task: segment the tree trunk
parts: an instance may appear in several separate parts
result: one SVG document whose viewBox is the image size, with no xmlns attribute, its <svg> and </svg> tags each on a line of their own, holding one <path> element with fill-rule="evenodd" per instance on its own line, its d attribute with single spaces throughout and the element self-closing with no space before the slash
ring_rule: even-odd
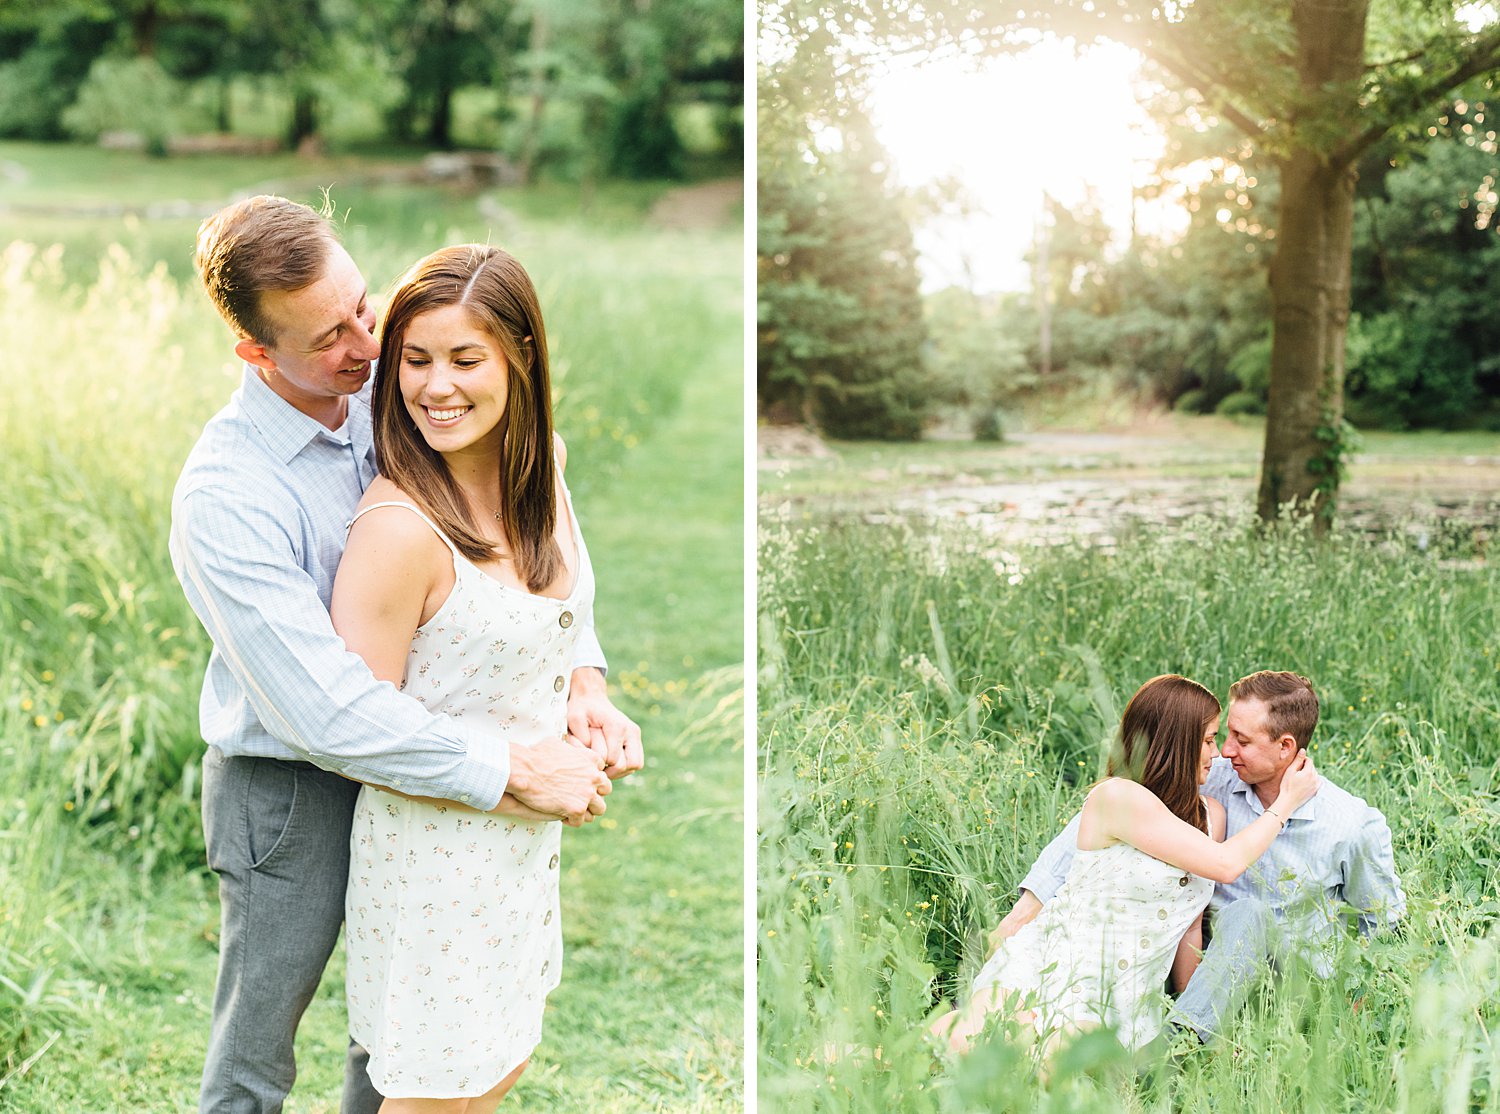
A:
<svg viewBox="0 0 1500 1114">
<path fill-rule="evenodd" d="M 451 127 L 452 115 L 452 98 L 453 90 L 449 77 L 445 74 L 440 80 L 435 93 L 427 137 L 430 146 L 443 150 L 452 149 Z"/>
<path fill-rule="evenodd" d="M 1314 513 L 1315 530 L 1322 532 L 1332 520 L 1340 481 L 1346 334 L 1349 311 L 1355 172 L 1352 165 L 1332 165 L 1324 152 L 1300 145 L 1279 161 L 1281 194 L 1276 253 L 1270 268 L 1273 333 L 1267 420 L 1258 502 L 1259 518 L 1270 523 L 1289 502 Z M 1323 119 L 1358 119 L 1358 83 L 1363 68 L 1366 0 L 1295 0 L 1292 19 L 1298 35 L 1297 69 L 1309 102 Z"/>
<path fill-rule="evenodd" d="M 294 96 L 289 134 L 289 145 L 295 152 L 304 141 L 317 133 L 317 99 L 314 94 L 306 92 L 296 92 Z"/>
<path fill-rule="evenodd" d="M 531 90 L 528 117 L 521 150 L 520 173 L 522 185 L 531 185 L 535 177 L 539 155 L 543 116 L 546 106 L 547 73 L 544 58 L 549 45 L 550 29 L 545 5 L 537 5 L 533 11 L 529 49 L 532 56 L 530 80 Z"/>
</svg>

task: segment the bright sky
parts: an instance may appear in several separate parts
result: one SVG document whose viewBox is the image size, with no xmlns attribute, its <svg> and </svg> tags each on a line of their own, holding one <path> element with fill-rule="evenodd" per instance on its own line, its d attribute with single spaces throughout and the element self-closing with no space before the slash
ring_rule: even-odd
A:
<svg viewBox="0 0 1500 1114">
<path fill-rule="evenodd" d="M 1027 289 L 1031 283 L 1025 253 L 1029 252 L 1045 191 L 1062 204 L 1078 203 L 1091 185 L 1121 248 L 1129 241 L 1133 185 L 1148 182 L 1166 140 L 1136 101 L 1138 56 L 1124 47 L 1099 45 L 1076 57 L 1071 47 L 1051 39 L 1020 55 L 981 62 L 901 63 L 871 81 L 873 115 L 902 185 L 919 186 L 946 178 L 958 179 L 978 212 L 965 218 L 938 216 L 915 230 L 925 289 L 968 284 L 980 291 Z M 1173 205 L 1141 203 L 1136 212 L 1140 231 L 1160 234 L 1185 226 L 1186 215 Z"/>
</svg>

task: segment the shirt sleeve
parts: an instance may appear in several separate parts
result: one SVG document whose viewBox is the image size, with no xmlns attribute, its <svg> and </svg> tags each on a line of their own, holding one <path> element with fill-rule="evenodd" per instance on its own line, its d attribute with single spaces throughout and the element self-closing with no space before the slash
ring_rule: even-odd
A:
<svg viewBox="0 0 1500 1114">
<path fill-rule="evenodd" d="M 607 663 L 594 627 L 592 606 L 591 604 L 580 621 L 580 628 L 575 644 L 572 669 L 591 667 L 598 669 L 607 676 Z"/>
<path fill-rule="evenodd" d="M 509 776 L 509 748 L 493 736 L 469 730 L 456 720 L 433 714 L 389 683 L 377 680 L 361 658 L 349 651 L 336 633 L 315 581 L 297 562 L 295 542 L 275 510 L 255 504 L 241 493 L 199 487 L 180 496 L 174 508 L 171 539 L 173 562 L 188 599 L 263 727 L 274 737 L 316 765 L 352 779 L 383 785 L 411 794 L 453 800 L 489 811 L 498 804 Z"/>
<path fill-rule="evenodd" d="M 1360 933 L 1366 936 L 1398 922 L 1405 912 L 1406 900 L 1395 870 L 1391 833 L 1383 815 L 1376 809 L 1368 807 L 1344 867 L 1344 899 L 1357 913 L 1357 922 Z"/>
<path fill-rule="evenodd" d="M 1046 846 L 1019 885 L 1019 890 L 1030 890 L 1044 905 L 1052 899 L 1065 881 L 1077 846 L 1077 836 L 1081 818 L 1081 812 L 1072 818 L 1062 831 Z"/>
</svg>

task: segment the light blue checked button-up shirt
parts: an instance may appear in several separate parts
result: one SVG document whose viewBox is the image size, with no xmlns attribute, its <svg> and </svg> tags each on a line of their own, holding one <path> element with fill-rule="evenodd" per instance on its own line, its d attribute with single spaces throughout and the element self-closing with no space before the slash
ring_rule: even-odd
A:
<svg viewBox="0 0 1500 1114">
<path fill-rule="evenodd" d="M 353 511 L 376 471 L 369 406 L 370 384 L 351 401 L 345 426 L 333 432 L 278 397 L 247 365 L 240 389 L 209 423 L 190 454 L 174 492 L 170 546 L 174 567 L 189 601 L 213 641 L 199 706 L 203 739 L 229 756 L 260 756 L 307 761 L 350 778 L 491 809 L 498 804 L 509 776 L 509 752 L 502 739 L 428 711 L 387 682 L 378 681 L 334 631 L 329 612 L 333 583 Z M 605 664 L 592 629 L 592 614 L 584 614 L 574 666 Z"/>
<path fill-rule="evenodd" d="M 1268 850 L 1233 883 L 1216 885 L 1209 907 L 1213 913 L 1235 900 L 1250 896 L 1265 901 L 1322 975 L 1331 971 L 1330 954 L 1342 915 L 1352 912 L 1363 935 L 1396 922 L 1405 912 L 1405 897 L 1395 871 L 1390 830 L 1381 813 L 1320 775 L 1320 791 L 1293 813 Z M 1227 837 L 1235 835 L 1265 811 L 1252 787 L 1241 781 L 1227 758 L 1215 758 L 1202 792 L 1225 805 Z M 1080 813 L 1044 849 L 1018 888 L 1031 891 L 1044 904 L 1052 899 L 1065 880 L 1076 848 Z"/>
</svg>

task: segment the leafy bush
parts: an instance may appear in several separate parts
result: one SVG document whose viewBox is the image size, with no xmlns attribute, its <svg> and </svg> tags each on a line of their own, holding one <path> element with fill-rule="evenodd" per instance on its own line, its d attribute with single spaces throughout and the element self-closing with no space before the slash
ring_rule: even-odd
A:
<svg viewBox="0 0 1500 1114">
<path fill-rule="evenodd" d="M 153 57 L 118 58 L 105 56 L 94 62 L 73 103 L 61 116 L 62 125 L 74 138 L 94 140 L 106 132 L 127 131 L 141 134 L 149 150 L 165 154 L 165 141 L 178 130 L 178 111 L 185 98 L 182 85 L 168 74 Z"/>
<path fill-rule="evenodd" d="M 1264 415 L 1266 411 L 1266 400 L 1261 396 L 1249 391 L 1239 391 L 1230 394 L 1221 399 L 1215 408 L 1215 413 L 1226 416 L 1247 415 Z"/>
<path fill-rule="evenodd" d="M 1208 392 L 1202 388 L 1192 388 L 1182 393 L 1173 403 L 1173 409 L 1179 412 L 1198 414 L 1205 413 L 1208 408 Z"/>
</svg>

